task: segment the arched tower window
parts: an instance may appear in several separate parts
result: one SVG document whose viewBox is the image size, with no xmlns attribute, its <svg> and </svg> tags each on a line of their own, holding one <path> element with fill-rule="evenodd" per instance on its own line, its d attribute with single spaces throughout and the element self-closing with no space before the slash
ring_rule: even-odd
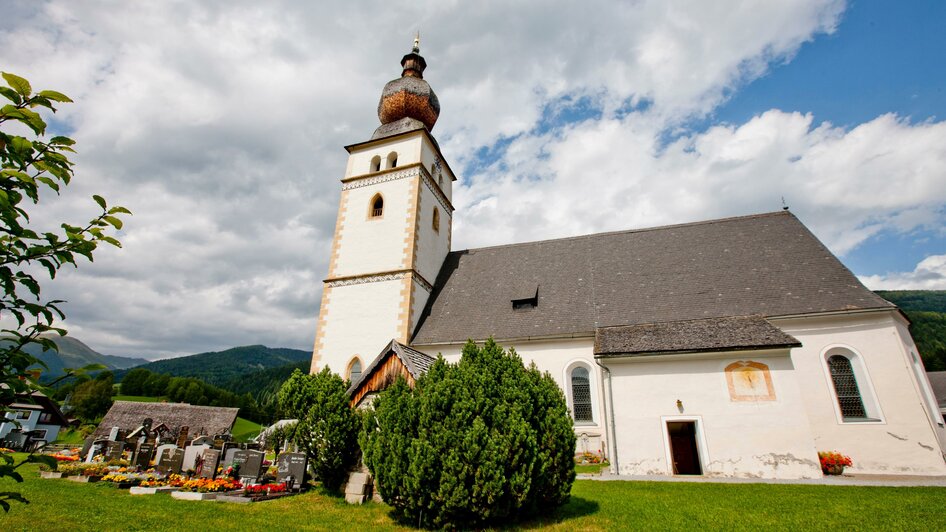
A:
<svg viewBox="0 0 946 532">
<path fill-rule="evenodd" d="M 372 158 L 370 165 L 370 172 L 376 172 L 380 171 L 381 163 L 381 158 L 378 154 Z"/>
<path fill-rule="evenodd" d="M 394 168 L 397 166 L 397 162 L 398 154 L 395 152 L 391 152 L 387 157 L 387 168 Z"/>
<path fill-rule="evenodd" d="M 440 222 L 439 210 L 436 206 L 433 209 L 432 223 L 432 227 L 434 231 L 439 232 Z"/>
<path fill-rule="evenodd" d="M 582 366 L 576 366 L 571 372 L 570 378 L 573 413 L 574 422 L 593 422 L 593 413 L 591 395 L 590 377 L 588 369 Z"/>
<path fill-rule="evenodd" d="M 362 365 L 360 360 L 357 356 L 349 363 L 348 375 L 348 379 L 353 383 L 359 379 L 361 375 L 362 371 Z"/>
<path fill-rule="evenodd" d="M 843 419 L 864 419 L 868 417 L 851 361 L 848 357 L 841 355 L 832 355 L 827 360 L 838 403 Z"/>
<path fill-rule="evenodd" d="M 369 215 L 370 218 L 377 218 L 383 216 L 384 203 L 383 198 L 380 193 L 374 196 L 371 201 Z"/>
</svg>

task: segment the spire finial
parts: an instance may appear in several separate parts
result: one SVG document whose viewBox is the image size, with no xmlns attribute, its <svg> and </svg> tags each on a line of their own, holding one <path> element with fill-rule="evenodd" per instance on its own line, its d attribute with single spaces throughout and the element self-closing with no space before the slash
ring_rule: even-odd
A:
<svg viewBox="0 0 946 532">
<path fill-rule="evenodd" d="M 412 51 L 414 53 L 419 53 L 420 43 L 420 36 L 419 29 L 416 33 L 413 44 Z"/>
</svg>

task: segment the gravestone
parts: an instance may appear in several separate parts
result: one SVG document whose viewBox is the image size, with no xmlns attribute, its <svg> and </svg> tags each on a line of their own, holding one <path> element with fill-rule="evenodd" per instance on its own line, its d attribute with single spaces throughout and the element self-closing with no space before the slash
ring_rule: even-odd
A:
<svg viewBox="0 0 946 532">
<path fill-rule="evenodd" d="M 185 448 L 187 443 L 189 428 L 188 426 L 182 426 L 179 432 L 177 442 L 177 447 L 181 448 Z"/>
<path fill-rule="evenodd" d="M 156 450 L 155 459 L 156 465 L 159 465 L 168 458 L 170 451 L 178 447 L 173 444 L 164 444 L 157 446 Z"/>
<path fill-rule="evenodd" d="M 247 460 L 247 451 L 243 450 L 233 450 L 231 459 L 228 463 L 236 467 L 239 467 L 238 476 L 242 477 L 244 473 L 246 460 Z"/>
<path fill-rule="evenodd" d="M 120 431 L 119 427 L 112 427 L 110 430 L 108 438 L 111 441 L 117 441 L 120 439 L 119 436 Z"/>
<path fill-rule="evenodd" d="M 100 439 L 92 442 L 92 444 L 87 452 L 85 462 L 90 463 L 94 458 L 96 456 L 106 453 L 107 448 L 109 441 L 104 439 Z"/>
<path fill-rule="evenodd" d="M 223 464 L 226 468 L 234 464 L 234 458 L 235 454 L 240 450 L 235 447 L 227 447 L 223 454 Z"/>
<path fill-rule="evenodd" d="M 152 454 L 154 449 L 154 445 L 147 443 L 141 443 L 138 447 L 133 456 L 132 463 L 131 465 L 139 468 L 145 470 L 149 468 Z"/>
<path fill-rule="evenodd" d="M 253 450 L 245 450 L 238 453 L 243 453 L 244 461 L 241 467 L 239 475 L 243 484 L 250 484 L 258 482 L 259 479 L 263 472 L 263 462 L 265 457 L 265 453 Z"/>
<path fill-rule="evenodd" d="M 120 460 L 122 459 L 125 446 L 124 442 L 120 441 L 109 441 L 107 445 L 106 456 L 106 461 Z"/>
<path fill-rule="evenodd" d="M 204 478 L 213 479 L 216 475 L 218 465 L 220 457 L 220 451 L 208 448 L 202 453 L 203 461 L 199 475 L 199 477 Z"/>
<path fill-rule="evenodd" d="M 276 482 L 279 483 L 285 482 L 287 485 L 287 489 L 298 489 L 302 487 L 307 467 L 307 455 L 303 453 L 281 453 L 277 459 L 277 471 Z"/>
<path fill-rule="evenodd" d="M 184 472 L 195 469 L 197 460 L 201 457 L 204 451 L 211 447 L 208 445 L 190 445 L 185 448 L 182 465 L 182 469 Z"/>
<path fill-rule="evenodd" d="M 211 437 L 207 436 L 199 436 L 192 441 L 190 445 L 202 445 L 213 446 L 214 441 Z"/>
<path fill-rule="evenodd" d="M 171 449 L 166 459 L 162 461 L 161 465 L 167 474 L 181 474 L 185 454 L 183 449 L 176 447 Z"/>
</svg>

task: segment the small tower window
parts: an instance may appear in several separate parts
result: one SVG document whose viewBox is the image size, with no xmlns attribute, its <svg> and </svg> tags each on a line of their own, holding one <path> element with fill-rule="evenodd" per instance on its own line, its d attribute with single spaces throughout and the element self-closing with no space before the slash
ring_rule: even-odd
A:
<svg viewBox="0 0 946 532">
<path fill-rule="evenodd" d="M 433 212 L 432 223 L 432 227 L 435 232 L 439 232 L 440 222 L 439 210 L 434 206 Z"/>
<path fill-rule="evenodd" d="M 387 157 L 387 166 L 390 170 L 390 168 L 395 168 L 397 165 L 397 160 L 398 156 L 396 152 L 391 152 Z"/>
<path fill-rule="evenodd" d="M 382 217 L 383 213 L 384 205 L 383 198 L 380 194 L 376 194 L 373 198 L 371 202 L 370 208 L 369 217 L 374 218 Z"/>
<path fill-rule="evenodd" d="M 370 172 L 376 172 L 380 171 L 381 163 L 381 158 L 378 154 L 372 158 L 370 165 Z"/>
<path fill-rule="evenodd" d="M 443 184 L 443 177 L 442 173 L 438 173 L 438 183 L 442 190 Z"/>
</svg>

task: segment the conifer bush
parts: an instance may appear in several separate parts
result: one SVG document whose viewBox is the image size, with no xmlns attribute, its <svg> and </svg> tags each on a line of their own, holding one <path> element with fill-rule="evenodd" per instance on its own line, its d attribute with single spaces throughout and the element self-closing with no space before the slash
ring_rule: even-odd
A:
<svg viewBox="0 0 946 532">
<path fill-rule="evenodd" d="M 533 363 L 528 369 L 513 349 L 507 352 L 490 338 L 482 348 L 468 341 L 457 364 L 450 364 L 440 358 L 412 389 L 401 379 L 378 396 L 365 418 L 359 439 L 365 462 L 377 481 L 380 494 L 402 520 L 427 527 L 452 528 L 482 527 L 531 515 L 563 504 L 568 498 L 574 478 L 575 435 L 563 393 L 549 375 L 539 372 Z"/>
<path fill-rule="evenodd" d="M 283 412 L 294 416 L 298 419 L 293 436 L 294 440 L 308 456 L 309 463 L 324 487 L 336 492 L 346 480 L 348 471 L 357 461 L 358 451 L 357 441 L 360 424 L 357 414 L 350 408 L 346 381 L 326 368 L 317 374 L 307 375 L 298 370 L 293 375 L 283 386 L 279 393 L 280 407 Z"/>
</svg>

